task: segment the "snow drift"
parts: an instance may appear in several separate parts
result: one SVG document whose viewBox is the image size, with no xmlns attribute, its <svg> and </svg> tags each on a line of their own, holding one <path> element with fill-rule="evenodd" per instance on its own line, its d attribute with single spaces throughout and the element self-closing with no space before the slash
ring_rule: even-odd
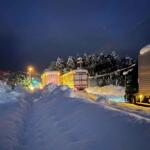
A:
<svg viewBox="0 0 150 150">
<path fill-rule="evenodd" d="M 87 88 L 86 91 L 90 93 L 92 93 L 98 95 L 107 95 L 120 96 L 124 96 L 125 92 L 125 88 L 120 86 L 108 85 L 109 86 L 97 87 L 99 86 L 91 87 Z"/>
<path fill-rule="evenodd" d="M 27 112 L 29 104 L 28 105 L 27 100 L 24 99 L 25 93 L 21 88 L 18 88 L 14 91 L 12 91 L 10 87 L 5 84 L 7 83 L 0 82 L 0 150 L 16 150 L 19 146 L 21 142 L 23 130 L 24 130 L 25 115 Z"/>
<path fill-rule="evenodd" d="M 23 95 L 24 92 L 23 89 L 19 88 L 18 86 L 15 91 L 11 90 L 11 89 L 5 82 L 1 82 L 0 80 L 0 104 L 3 103 L 11 102 L 15 102 L 18 101 L 19 97 Z"/>
<path fill-rule="evenodd" d="M 103 105 L 98 105 L 94 103 L 87 101 L 83 101 L 82 99 L 69 97 L 70 90 L 66 87 L 54 87 L 50 94 L 46 88 L 42 93 L 39 98 L 35 101 L 31 111 L 30 115 L 26 129 L 25 140 L 25 146 L 23 150 L 50 150 L 48 149 L 57 150 L 106 150 L 110 149 L 113 150 L 139 150 L 144 149 L 146 150 L 149 145 L 146 139 L 149 139 L 150 135 L 148 133 L 150 132 L 149 123 L 142 120 L 138 120 L 126 114 L 119 113 L 113 110 L 106 109 Z M 51 89 L 51 87 L 48 88 Z"/>
<path fill-rule="evenodd" d="M 98 96 L 97 101 L 102 101 L 109 102 L 107 101 L 118 102 L 123 102 L 125 101 L 124 97 L 125 93 L 125 88 L 120 86 L 108 85 L 109 86 L 100 87 L 96 86 L 94 87 L 90 87 L 86 89 L 87 94 L 88 93 L 91 93 L 96 95 Z"/>
<path fill-rule="evenodd" d="M 32 95 L 27 94 L 17 101 L 13 103 L 0 104 L 1 109 L 0 110 L 0 150 L 111 150 L 147 150 L 149 146 L 150 132 L 150 123 L 141 119 L 140 120 L 123 113 L 105 108 L 103 105 L 97 105 L 97 103 L 92 102 L 81 99 L 80 98 L 72 97 L 72 91 L 66 87 L 62 87 L 58 86 L 50 85 L 41 92 L 36 93 Z"/>
</svg>

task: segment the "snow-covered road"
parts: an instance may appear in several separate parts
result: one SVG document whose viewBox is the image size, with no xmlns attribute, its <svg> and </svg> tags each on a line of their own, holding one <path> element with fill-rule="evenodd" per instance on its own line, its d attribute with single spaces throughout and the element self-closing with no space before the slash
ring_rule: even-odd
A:
<svg viewBox="0 0 150 150">
<path fill-rule="evenodd" d="M 16 96 L 17 101 L 14 101 L 0 104 L 0 150 L 145 150 L 149 149 L 150 129 L 150 122 L 142 118 L 130 115 L 130 113 L 125 113 L 121 111 L 117 111 L 103 104 L 85 100 L 82 98 L 76 97 L 76 94 L 67 88 L 63 87 L 50 86 L 42 92 L 40 92 L 30 95 L 26 93 L 21 96 L 19 95 Z"/>
</svg>

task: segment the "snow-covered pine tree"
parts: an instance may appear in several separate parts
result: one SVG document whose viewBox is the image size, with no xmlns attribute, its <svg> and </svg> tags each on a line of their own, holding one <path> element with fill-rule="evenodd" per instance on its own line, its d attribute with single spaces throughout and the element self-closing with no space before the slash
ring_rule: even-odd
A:
<svg viewBox="0 0 150 150">
<path fill-rule="evenodd" d="M 56 63 L 57 62 L 53 61 L 49 63 L 51 64 L 49 65 L 48 69 L 52 71 L 56 69 Z"/>
<path fill-rule="evenodd" d="M 71 70 L 75 69 L 75 63 L 72 56 L 69 56 L 67 62 L 66 66 L 67 64 L 67 70 Z"/>
<path fill-rule="evenodd" d="M 83 55 L 83 66 L 86 70 L 88 67 L 89 61 L 88 56 L 85 52 Z"/>
<path fill-rule="evenodd" d="M 78 57 L 76 61 L 78 66 L 76 67 L 82 68 L 83 60 L 83 58 L 82 57 Z"/>
<path fill-rule="evenodd" d="M 58 57 L 56 63 L 55 67 L 56 65 L 56 70 L 61 71 L 59 72 L 63 72 L 63 71 L 65 67 L 64 62 L 62 58 Z"/>
</svg>

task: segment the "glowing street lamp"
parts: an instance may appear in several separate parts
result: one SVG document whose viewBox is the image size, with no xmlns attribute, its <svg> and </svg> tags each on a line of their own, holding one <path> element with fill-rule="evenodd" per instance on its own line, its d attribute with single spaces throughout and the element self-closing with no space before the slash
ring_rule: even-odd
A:
<svg viewBox="0 0 150 150">
<path fill-rule="evenodd" d="M 28 73 L 32 73 L 34 71 L 34 67 L 32 66 L 28 66 L 27 69 Z"/>
<path fill-rule="evenodd" d="M 32 79 L 32 74 L 33 74 L 35 69 L 34 68 L 33 66 L 28 66 L 27 69 L 27 73 L 29 74 L 31 81 Z"/>
</svg>

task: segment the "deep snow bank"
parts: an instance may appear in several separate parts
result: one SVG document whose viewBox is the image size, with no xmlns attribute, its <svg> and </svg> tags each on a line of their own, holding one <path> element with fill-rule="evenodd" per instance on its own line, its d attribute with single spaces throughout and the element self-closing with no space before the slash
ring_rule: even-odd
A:
<svg viewBox="0 0 150 150">
<path fill-rule="evenodd" d="M 135 118 L 131 117 L 126 114 L 119 113 L 115 111 L 107 109 L 101 105 L 100 106 L 95 103 L 92 103 L 88 101 L 83 101 L 82 99 L 69 97 L 70 90 L 66 87 L 62 87 L 52 86 L 52 89 L 50 86 L 41 93 L 41 94 L 37 96 L 32 109 L 28 123 L 26 127 L 25 141 L 23 150 L 86 150 L 142 150 L 146 150 L 149 146 L 148 140 L 150 137 L 149 133 L 150 129 L 149 123 L 145 122 L 141 120 L 136 120 Z"/>
<path fill-rule="evenodd" d="M 97 87 L 99 86 L 91 87 L 87 88 L 86 90 L 87 92 L 99 95 L 109 95 L 120 96 L 124 96 L 125 92 L 125 88 L 120 86 L 108 85 L 109 86 Z"/>
<path fill-rule="evenodd" d="M 2 103 L 0 105 L 0 150 L 111 150 L 146 150 L 149 148 L 150 130 L 150 123 L 138 118 L 123 113 L 109 109 L 103 105 L 96 105 L 98 104 L 93 102 L 87 101 L 71 95 L 75 93 L 63 85 L 63 87 L 60 86 L 50 85 L 42 91 L 34 94 L 30 95 L 25 94 L 15 101 L 16 102 Z"/>
<path fill-rule="evenodd" d="M 20 86 L 20 89 L 18 86 L 15 90 L 11 90 L 11 89 L 5 82 L 1 82 L 0 80 L 0 104 L 3 103 L 14 102 L 18 101 L 19 97 L 21 97 L 24 93 L 23 88 L 22 90 Z"/>
<path fill-rule="evenodd" d="M 17 88 L 17 89 L 13 91 L 4 83 L 0 82 L 0 150 L 16 150 L 20 146 L 22 135 L 23 129 L 24 131 L 25 114 L 27 113 L 29 105 L 29 103 L 24 99 L 25 93 L 21 88 Z"/>
<path fill-rule="evenodd" d="M 98 100 L 109 101 L 119 102 L 123 102 L 125 101 L 124 97 L 125 93 L 125 88 L 120 86 L 109 85 L 107 86 L 101 87 L 95 86 L 97 87 L 90 87 L 86 89 L 86 92 L 89 93 L 96 94 L 98 96 Z"/>
</svg>

